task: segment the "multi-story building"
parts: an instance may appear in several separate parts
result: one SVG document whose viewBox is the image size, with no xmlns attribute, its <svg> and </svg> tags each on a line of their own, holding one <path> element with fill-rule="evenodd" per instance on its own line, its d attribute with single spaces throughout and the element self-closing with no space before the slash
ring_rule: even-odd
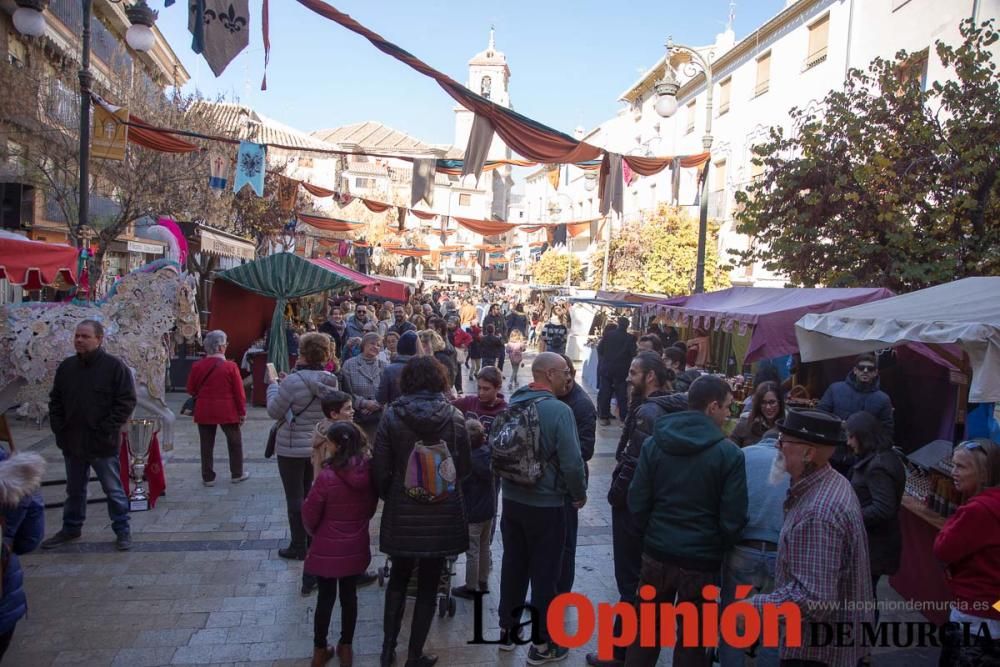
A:
<svg viewBox="0 0 1000 667">
<path fill-rule="evenodd" d="M 979 20 L 1000 16 L 1000 0 L 788 0 L 780 12 L 739 41 L 730 28 L 718 36 L 714 44 L 695 49 L 713 64 L 712 156 L 709 175 L 709 216 L 721 223 L 719 248 L 721 265 L 730 262 L 729 248 L 744 249 L 749 240 L 734 231 L 735 194 L 761 173 L 752 163 L 752 148 L 767 139 L 771 128 L 781 127 L 786 135 L 796 132 L 787 113 L 792 106 L 821 112 L 821 102 L 830 90 L 841 87 L 850 68 L 864 69 L 876 57 L 891 59 L 901 49 L 911 54 L 909 72 L 927 86 L 950 75 L 935 54 L 934 42 L 960 43 L 959 23 L 977 11 Z M 622 93 L 623 110 L 587 135 L 589 142 L 631 154 L 655 156 L 701 153 L 706 121 L 706 78 L 698 71 L 673 62 L 681 85 L 677 95 L 677 112 L 668 119 L 656 114 L 654 85 L 664 76 L 663 58 Z M 556 191 L 538 174 L 526 184 L 525 197 L 543 212 L 555 204 L 565 209 L 568 201 L 585 212 L 596 198 L 586 172 L 570 167 Z M 624 221 L 636 220 L 671 198 L 670 170 L 652 177 L 639 177 L 626 187 Z M 736 284 L 781 285 L 783 280 L 758 266 L 738 266 L 730 275 Z M 679 201 L 697 218 L 695 170 L 683 170 Z M 685 43 L 683 34 L 672 36 L 677 43 Z"/>
<path fill-rule="evenodd" d="M 63 207 L 55 205 L 59 192 L 44 186 L 45 179 L 36 178 L 37 167 L 53 154 L 54 141 L 73 147 L 78 140 L 80 93 L 73 76 L 60 75 L 60 71 L 77 70 L 83 19 L 80 0 L 51 0 L 44 12 L 46 33 L 39 37 L 23 37 L 14 27 L 10 13 L 17 9 L 13 2 L 0 2 L 0 65 L 10 81 L 19 76 L 31 85 L 1 93 L 9 98 L 0 119 L 0 227 L 38 240 L 66 243 L 69 230 Z M 125 43 L 125 34 L 130 25 L 123 6 L 108 0 L 94 0 L 91 27 L 91 68 L 94 90 L 119 103 L 127 103 L 131 96 L 183 85 L 190 78 L 177 56 L 155 26 L 153 47 L 147 52 L 136 52 Z M 132 225 L 105 249 L 105 273 L 112 276 L 163 255 L 163 243 L 136 238 Z M 116 215 L 116 204 L 107 194 L 116 185 L 93 178 L 90 202 L 91 221 Z"/>
</svg>

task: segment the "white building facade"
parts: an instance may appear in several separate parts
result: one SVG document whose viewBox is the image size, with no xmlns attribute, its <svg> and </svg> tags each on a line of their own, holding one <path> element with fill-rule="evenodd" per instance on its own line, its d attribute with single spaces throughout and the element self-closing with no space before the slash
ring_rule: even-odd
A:
<svg viewBox="0 0 1000 667">
<path fill-rule="evenodd" d="M 1000 16 L 1000 0 L 801 0 L 788 2 L 781 12 L 738 42 L 730 29 L 718 36 L 715 44 L 696 50 L 713 64 L 712 160 L 709 175 L 709 217 L 721 223 L 719 248 L 720 264 L 730 263 L 729 249 L 745 249 L 749 240 L 734 231 L 735 193 L 745 188 L 761 169 L 751 164 L 753 147 L 767 140 L 771 128 L 781 127 L 787 136 L 795 132 L 787 111 L 793 107 L 821 111 L 820 103 L 830 90 L 841 87 L 850 68 L 865 69 L 876 56 L 892 60 L 898 50 L 906 50 L 925 86 L 949 75 L 935 54 L 935 42 L 939 40 L 955 45 L 961 43 L 960 22 L 976 13 L 979 21 Z M 673 63 L 681 85 L 677 95 L 677 113 L 666 119 L 656 114 L 653 86 L 663 77 L 663 58 L 620 96 L 626 107 L 585 136 L 588 142 L 628 154 L 656 156 L 702 153 L 706 121 L 706 88 L 704 75 L 686 66 L 675 56 Z M 554 204 L 564 209 L 572 201 L 576 220 L 597 209 L 597 196 L 587 172 L 569 166 L 555 191 L 540 171 L 530 176 L 525 188 L 525 200 L 532 217 L 545 214 Z M 670 171 L 650 177 L 639 177 L 626 187 L 624 221 L 638 220 L 671 198 Z M 784 280 L 758 266 L 739 266 L 730 274 L 734 284 L 781 286 Z M 683 170 L 679 201 L 697 218 L 695 170 Z M 585 253 L 586 246 L 578 238 L 570 248 Z M 673 35 L 676 44 L 684 44 L 684 35 Z"/>
</svg>

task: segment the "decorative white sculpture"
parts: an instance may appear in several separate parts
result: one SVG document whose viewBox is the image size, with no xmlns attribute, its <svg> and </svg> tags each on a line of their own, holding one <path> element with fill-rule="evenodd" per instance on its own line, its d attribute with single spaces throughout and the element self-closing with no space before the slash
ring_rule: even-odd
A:
<svg viewBox="0 0 1000 667">
<path fill-rule="evenodd" d="M 165 402 L 165 383 L 172 338 L 175 343 L 196 339 L 201 335 L 196 301 L 196 278 L 180 273 L 178 264 L 168 260 L 158 260 L 130 273 L 117 282 L 105 300 L 92 303 L 29 303 L 4 305 L 0 322 L 0 411 L 19 403 L 18 414 L 41 422 L 48 414 L 48 396 L 58 364 L 74 353 L 73 333 L 80 320 L 95 319 L 105 327 L 104 349 L 124 361 L 133 372 L 138 400 L 136 415 L 159 417 L 162 428 L 159 439 L 162 448 L 168 452 L 173 446 L 174 415 Z"/>
</svg>

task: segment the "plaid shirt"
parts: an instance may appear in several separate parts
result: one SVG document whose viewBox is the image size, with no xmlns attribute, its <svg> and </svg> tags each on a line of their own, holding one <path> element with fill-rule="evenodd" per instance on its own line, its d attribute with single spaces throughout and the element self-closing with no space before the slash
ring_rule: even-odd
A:
<svg viewBox="0 0 1000 667">
<path fill-rule="evenodd" d="M 354 396 L 368 400 L 375 400 L 376 393 L 384 370 L 388 364 L 383 360 L 377 357 L 370 361 L 365 359 L 361 354 L 344 362 L 342 371 L 345 389 Z"/>
<path fill-rule="evenodd" d="M 796 603 L 802 614 L 802 647 L 781 647 L 781 659 L 792 659 L 820 661 L 832 667 L 853 667 L 870 651 L 862 645 L 863 632 L 860 623 L 873 621 L 874 600 L 869 573 L 869 560 L 867 539 L 859 502 L 849 482 L 831 467 L 826 466 L 790 486 L 785 504 L 785 520 L 780 534 L 774 592 L 753 597 L 750 601 L 760 610 L 764 604 Z M 846 648 L 809 646 L 812 622 L 836 623 L 855 622 L 852 635 L 855 645 Z"/>
</svg>

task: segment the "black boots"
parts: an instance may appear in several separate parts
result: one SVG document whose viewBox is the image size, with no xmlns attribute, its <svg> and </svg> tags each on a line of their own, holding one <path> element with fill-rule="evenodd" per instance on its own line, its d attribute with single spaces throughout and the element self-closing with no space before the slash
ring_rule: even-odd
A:
<svg viewBox="0 0 1000 667">
<path fill-rule="evenodd" d="M 435 597 L 429 604 L 418 601 L 414 609 L 414 616 L 412 622 L 408 650 L 408 659 L 405 667 L 431 667 L 438 661 L 437 656 L 423 654 L 424 645 L 437 608 Z"/>
<path fill-rule="evenodd" d="M 383 625 L 384 631 L 384 637 L 380 663 L 380 667 L 391 667 L 395 661 L 395 650 L 398 636 L 401 626 L 405 608 L 405 592 L 398 592 L 387 589 L 385 596 Z"/>
</svg>

